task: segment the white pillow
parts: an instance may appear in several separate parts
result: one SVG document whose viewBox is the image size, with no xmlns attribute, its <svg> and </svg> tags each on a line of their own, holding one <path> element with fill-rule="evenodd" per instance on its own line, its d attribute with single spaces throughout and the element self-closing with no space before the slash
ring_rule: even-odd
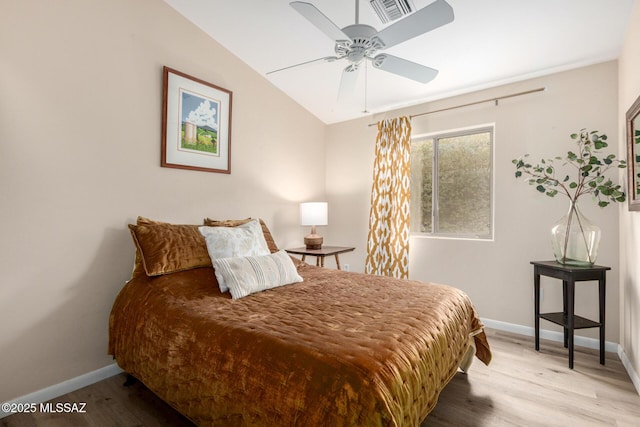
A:
<svg viewBox="0 0 640 427">
<path fill-rule="evenodd" d="M 208 253 L 213 263 L 214 259 L 225 258 L 266 255 L 271 253 L 269 249 L 262 230 L 259 220 L 255 219 L 246 223 L 234 227 L 210 226 L 200 226 L 199 230 L 205 239 Z M 226 292 L 228 288 L 224 282 L 218 279 L 219 285 L 221 292 Z"/>
<path fill-rule="evenodd" d="M 238 299 L 254 293 L 281 286 L 303 281 L 291 259 L 285 251 L 281 250 L 272 254 L 261 256 L 238 257 L 232 258 L 220 258 L 213 260 L 216 277 L 220 283 L 221 278 L 227 285 L 233 299 Z"/>
</svg>

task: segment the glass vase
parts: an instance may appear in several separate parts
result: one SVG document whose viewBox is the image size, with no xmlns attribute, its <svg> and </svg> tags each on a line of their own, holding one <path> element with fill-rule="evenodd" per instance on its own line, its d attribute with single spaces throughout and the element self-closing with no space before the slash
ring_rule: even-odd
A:
<svg viewBox="0 0 640 427">
<path fill-rule="evenodd" d="M 584 216 L 579 209 L 576 201 L 571 201 L 568 212 L 556 222 L 551 231 L 552 237 L 552 244 L 555 258 L 559 263 L 563 264 L 579 266 L 590 266 L 594 264 L 596 259 L 601 232 L 600 228 Z"/>
</svg>

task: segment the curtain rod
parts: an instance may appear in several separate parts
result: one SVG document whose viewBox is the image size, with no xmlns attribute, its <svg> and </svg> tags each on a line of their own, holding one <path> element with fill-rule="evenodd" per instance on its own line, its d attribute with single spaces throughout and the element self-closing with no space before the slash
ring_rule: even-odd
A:
<svg viewBox="0 0 640 427">
<path fill-rule="evenodd" d="M 535 89 L 502 96 L 482 100 L 460 105 L 444 108 L 437 110 L 425 112 L 409 116 L 410 119 L 434 113 L 441 112 L 464 107 L 475 105 L 492 101 L 495 102 L 495 105 L 498 105 L 499 100 L 525 95 L 538 92 L 545 91 L 547 87 L 544 87 Z M 369 127 L 376 126 L 379 122 L 367 124 Z"/>
</svg>

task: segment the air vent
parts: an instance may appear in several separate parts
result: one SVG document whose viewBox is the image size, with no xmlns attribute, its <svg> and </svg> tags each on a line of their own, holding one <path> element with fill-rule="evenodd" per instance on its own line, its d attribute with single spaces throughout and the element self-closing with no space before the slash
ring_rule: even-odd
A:
<svg viewBox="0 0 640 427">
<path fill-rule="evenodd" d="M 412 0 L 370 0 L 370 4 L 378 16 L 382 23 L 387 23 L 398 19 L 414 11 L 415 9 Z"/>
</svg>

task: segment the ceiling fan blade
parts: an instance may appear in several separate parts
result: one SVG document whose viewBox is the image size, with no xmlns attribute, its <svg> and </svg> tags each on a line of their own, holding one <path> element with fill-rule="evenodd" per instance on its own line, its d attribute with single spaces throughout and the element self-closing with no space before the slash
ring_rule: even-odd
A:
<svg viewBox="0 0 640 427">
<path fill-rule="evenodd" d="M 377 36 L 383 43 L 386 48 L 393 46 L 420 35 L 452 22 L 454 19 L 454 13 L 452 7 L 444 0 L 436 0 L 436 1 L 380 31 Z"/>
<path fill-rule="evenodd" d="M 327 62 L 332 62 L 339 59 L 342 59 L 335 56 L 328 56 L 330 57 L 325 57 L 312 60 L 292 65 L 278 69 L 270 71 L 266 73 L 267 75 L 282 71 L 296 67 L 302 66 L 322 61 Z"/>
<path fill-rule="evenodd" d="M 336 25 L 313 5 L 309 3 L 296 1 L 290 3 L 291 7 L 292 7 L 321 31 L 334 41 L 343 40 L 350 40 L 350 38 Z"/>
<path fill-rule="evenodd" d="M 354 93 L 358 74 L 358 64 L 351 64 L 343 70 L 340 83 L 338 95 L 338 100 L 343 100 Z"/>
<path fill-rule="evenodd" d="M 380 54 L 372 59 L 372 65 L 376 68 L 422 83 L 427 83 L 434 79 L 438 75 L 438 70 L 428 67 L 394 56 L 386 54 Z"/>
</svg>

